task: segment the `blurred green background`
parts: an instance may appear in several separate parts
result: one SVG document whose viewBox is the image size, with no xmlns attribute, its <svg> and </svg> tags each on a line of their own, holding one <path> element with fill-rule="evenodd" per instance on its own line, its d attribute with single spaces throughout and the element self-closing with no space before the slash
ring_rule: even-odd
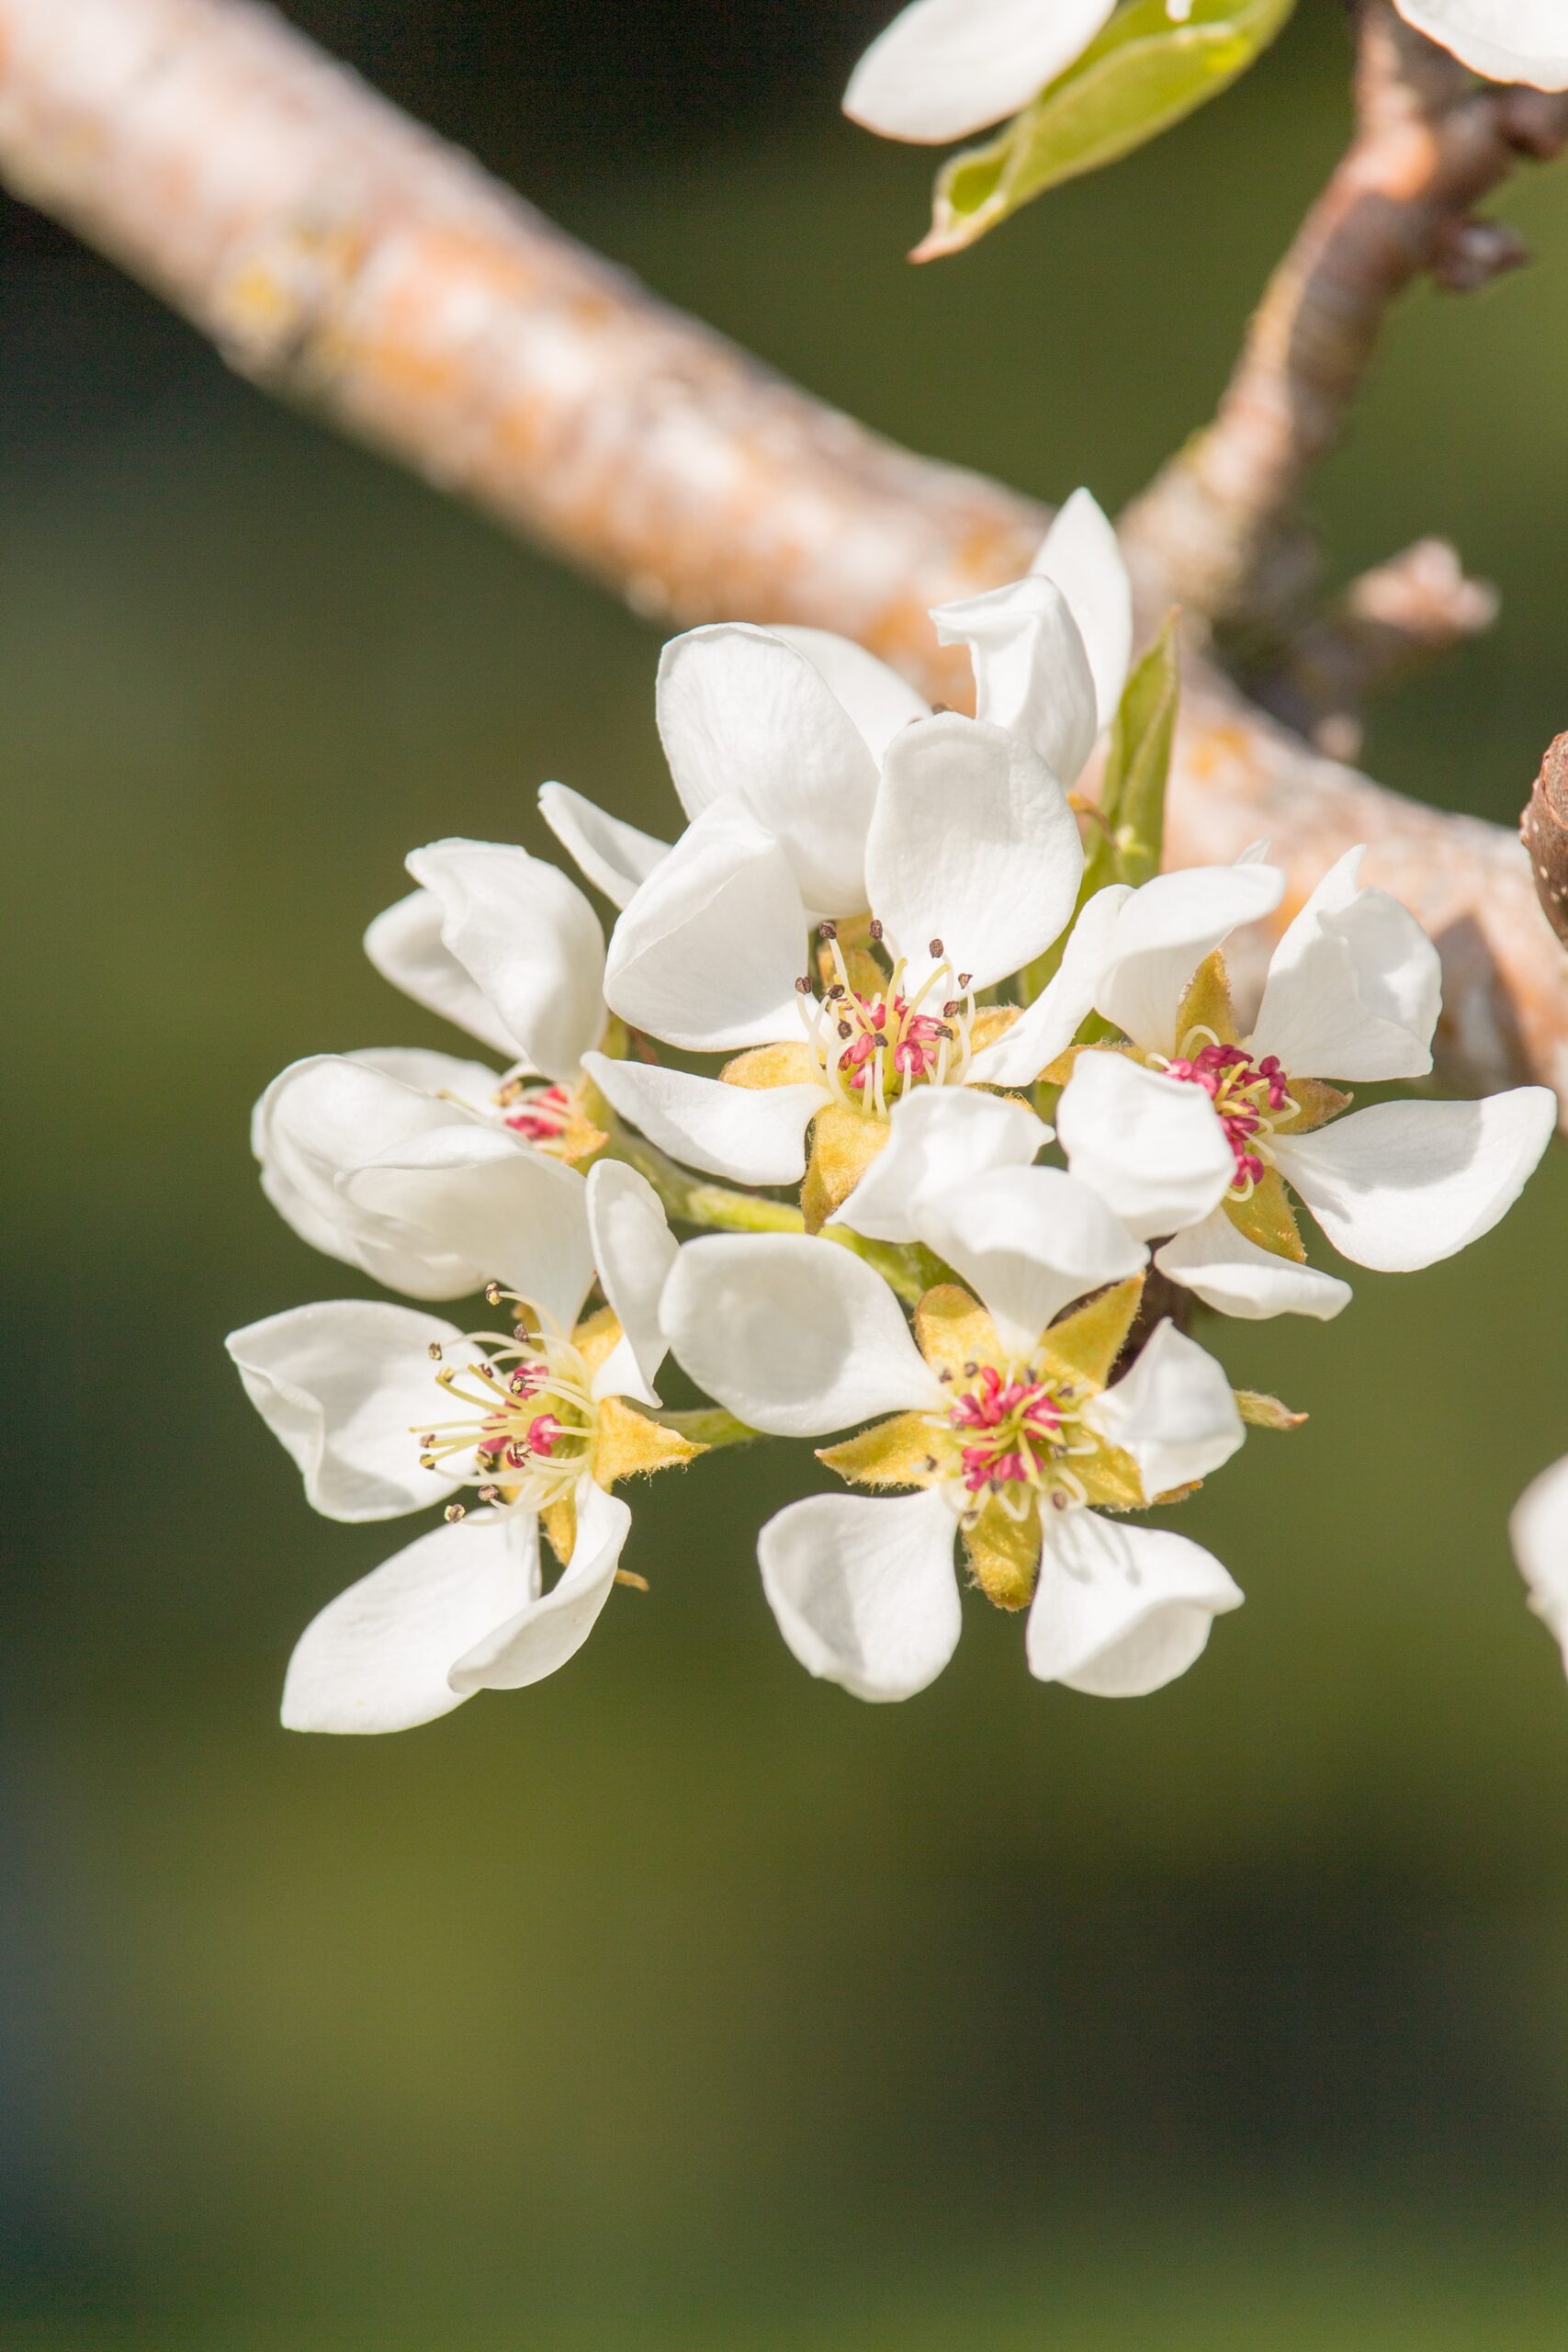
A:
<svg viewBox="0 0 1568 2352">
<path fill-rule="evenodd" d="M 651 719 L 657 632 L 431 492 L 264 402 L 154 303 L 17 209 L 0 262 L 0 752 L 11 827 L 10 1482 L 0 1844 L 0 2338 L 21 2352 L 1122 2352 L 1560 2347 L 1568 2330 L 1568 1690 L 1506 1555 L 1505 1510 L 1568 1436 L 1561 1337 L 1568 1170 L 1554 1162 L 1500 1235 L 1420 1279 L 1366 1279 L 1340 1328 L 1234 1327 L 1234 1374 L 1312 1410 L 1296 1439 L 1260 1437 L 1187 1515 L 1249 1594 L 1192 1675 L 1142 1704 L 1106 1705 L 1030 1682 L 1017 1624 L 972 1605 L 956 1666 L 919 1702 L 873 1711 L 807 1679 L 784 1651 L 757 1587 L 750 1532 L 795 1472 L 766 1451 L 649 1490 L 637 1532 L 650 1598 L 622 1593 L 570 1672 L 393 1742 L 305 1741 L 276 1728 L 281 1669 L 304 1621 L 389 1543 L 314 1520 L 220 1352 L 225 1329 L 354 1279 L 310 1253 L 264 1206 L 246 1149 L 251 1100 L 297 1054 L 442 1035 L 376 980 L 357 945 L 412 844 L 452 831 L 545 843 L 532 793 L 558 775 L 652 826 L 671 819 Z M 835 98 L 883 5 L 316 5 L 299 18 L 594 241 L 819 390 L 902 438 L 1057 497 L 1085 479 L 1113 506 L 1211 405 L 1249 300 L 1342 136 L 1345 52 L 1337 9 L 1314 3 L 1237 93 L 1129 165 L 1050 198 L 967 259 L 909 271 L 931 163 L 850 130 Z M 1566 706 L 1568 175 L 1510 194 L 1539 265 L 1476 301 L 1412 300 L 1316 503 L 1340 572 L 1440 529 L 1506 591 L 1499 631 L 1376 719 L 1368 765 L 1426 797 L 1509 820 Z"/>
</svg>

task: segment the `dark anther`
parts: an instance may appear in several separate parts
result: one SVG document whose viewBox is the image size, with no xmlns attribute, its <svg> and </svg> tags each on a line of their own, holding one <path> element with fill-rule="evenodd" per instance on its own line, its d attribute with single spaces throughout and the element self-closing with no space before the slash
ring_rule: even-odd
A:
<svg viewBox="0 0 1568 2352">
<path fill-rule="evenodd" d="M 488 1505 L 492 1505 L 500 1499 L 501 1489 L 497 1487 L 492 1485 L 480 1486 L 478 1491 L 479 1500 Z"/>
<path fill-rule="evenodd" d="M 801 977 L 796 978 L 795 985 L 797 993 L 806 997 L 811 993 L 811 983 L 808 977 Z"/>
<path fill-rule="evenodd" d="M 971 984 L 973 974 L 966 972 L 961 972 L 957 975 L 958 984 L 962 989 L 967 990 Z"/>
<path fill-rule="evenodd" d="M 837 939 L 837 924 L 829 920 L 825 920 L 818 925 L 818 935 L 824 942 L 830 942 Z"/>
<path fill-rule="evenodd" d="M 431 1342 L 428 1347 L 427 1352 L 432 1361 L 439 1362 L 443 1354 L 442 1343 Z"/>
<path fill-rule="evenodd" d="M 966 1377 L 972 1378 L 977 1375 L 978 1368 L 977 1363 L 969 1361 L 964 1363 L 963 1368 Z"/>
<path fill-rule="evenodd" d="M 929 944 L 929 952 L 932 957 L 940 959 L 944 956 L 943 942 L 939 938 L 932 938 Z"/>
<path fill-rule="evenodd" d="M 883 940 L 884 933 L 883 925 L 879 920 L 873 919 L 869 925 L 869 934 L 873 942 L 879 943 Z"/>
<path fill-rule="evenodd" d="M 829 1001 L 837 1001 L 844 997 L 846 991 L 843 983 L 834 982 L 828 989 L 827 993 Z"/>
<path fill-rule="evenodd" d="M 962 1000 L 955 999 L 945 1001 L 942 1010 L 944 1018 L 951 1020 L 957 1016 L 962 1012 Z"/>
<path fill-rule="evenodd" d="M 853 1034 L 852 1025 L 848 1020 L 841 1020 L 838 1025 L 838 1034 L 841 1039 L 848 1040 Z"/>
<path fill-rule="evenodd" d="M 463 1520 L 467 1515 L 465 1507 L 459 1503 L 451 1503 L 446 1508 L 444 1515 L 447 1523 L 456 1523 Z"/>
</svg>

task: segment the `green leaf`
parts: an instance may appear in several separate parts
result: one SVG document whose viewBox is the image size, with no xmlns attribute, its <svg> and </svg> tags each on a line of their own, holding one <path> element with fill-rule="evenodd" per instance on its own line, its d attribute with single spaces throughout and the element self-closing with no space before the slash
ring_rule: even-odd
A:
<svg viewBox="0 0 1568 2352">
<path fill-rule="evenodd" d="M 1100 826 L 1089 854 L 1084 884 L 1089 891 L 1115 881 L 1138 886 L 1160 871 L 1167 788 L 1179 696 L 1179 670 L 1173 613 L 1168 615 L 1154 645 L 1130 673 L 1113 724 L 1099 803 Z"/>
<path fill-rule="evenodd" d="M 1221 92 L 1257 59 L 1287 22 L 1296 0 L 1195 0 L 1185 21 L 1174 21 L 1164 0 L 1127 0 L 1084 52 L 997 137 L 952 157 L 935 184 L 932 228 L 912 258 L 927 260 L 962 249 L 1045 189 L 1114 162 L 1167 129 Z"/>
</svg>

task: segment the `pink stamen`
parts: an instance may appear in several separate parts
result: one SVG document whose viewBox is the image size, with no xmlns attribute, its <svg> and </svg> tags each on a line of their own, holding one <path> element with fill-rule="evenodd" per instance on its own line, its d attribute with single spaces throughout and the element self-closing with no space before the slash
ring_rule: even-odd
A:
<svg viewBox="0 0 1568 2352">
<path fill-rule="evenodd" d="M 1289 1081 L 1277 1056 L 1270 1055 L 1255 1064 L 1241 1046 L 1216 1043 L 1203 1046 L 1195 1057 L 1176 1058 L 1165 1066 L 1168 1076 L 1201 1088 L 1213 1102 L 1233 1153 L 1235 1167 L 1235 1188 L 1258 1185 L 1266 1174 L 1266 1163 L 1251 1141 L 1265 1126 L 1265 1112 L 1275 1114 L 1289 1105 Z"/>
<path fill-rule="evenodd" d="M 508 1128 L 522 1135 L 528 1141 L 540 1144 L 557 1141 L 570 1117 L 571 1106 L 567 1090 L 558 1085 L 552 1085 L 524 1096 L 519 1108 L 505 1117 L 504 1123 Z"/>
</svg>

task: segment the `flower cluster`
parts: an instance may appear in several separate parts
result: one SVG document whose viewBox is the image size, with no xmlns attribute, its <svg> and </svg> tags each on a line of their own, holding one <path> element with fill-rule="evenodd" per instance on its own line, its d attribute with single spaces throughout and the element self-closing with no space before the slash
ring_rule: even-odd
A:
<svg viewBox="0 0 1568 2352">
<path fill-rule="evenodd" d="M 1146 662 L 1131 673 L 1132 600 L 1110 526 L 1083 492 L 1066 507 L 1026 579 L 935 613 L 942 638 L 970 650 L 977 715 L 936 711 L 862 648 L 814 630 L 719 626 L 677 638 L 660 662 L 657 718 L 685 826 L 671 845 L 547 785 L 544 820 L 616 914 L 609 940 L 578 885 L 518 847 L 446 840 L 409 857 L 414 890 L 371 924 L 367 950 L 385 977 L 476 1039 L 493 1059 L 391 1048 L 298 1061 L 261 1098 L 254 1138 L 267 1196 L 306 1240 L 413 1301 L 483 1300 L 457 1325 L 413 1305 L 360 1299 L 313 1304 L 250 1325 L 228 1342 L 250 1397 L 298 1464 L 315 1509 L 351 1522 L 434 1510 L 437 1522 L 321 1611 L 294 1652 L 283 1714 L 296 1728 L 382 1732 L 432 1720 L 479 1690 L 535 1682 L 575 1653 L 628 1568 L 626 1482 L 760 1434 L 814 1441 L 841 1488 L 791 1503 L 760 1531 L 761 1580 L 785 1641 L 807 1669 L 870 1700 L 908 1697 L 941 1671 L 960 1635 L 960 1575 L 998 1608 L 1023 1612 L 1032 1674 L 1101 1696 L 1149 1692 L 1187 1669 L 1241 1591 L 1202 1546 L 1141 1514 L 1181 1499 L 1284 1408 L 1242 1393 L 1186 1328 L 1197 1314 L 1337 1316 L 1349 1285 L 1307 1260 L 1302 1208 L 1348 1261 L 1388 1271 L 1423 1267 L 1487 1232 L 1518 1193 L 1555 1123 L 1553 1097 L 1537 1087 L 1472 1103 L 1402 1099 L 1353 1110 L 1345 1086 L 1424 1077 L 1440 995 L 1437 954 L 1411 916 L 1342 856 L 1283 931 L 1255 1006 L 1239 1005 L 1225 956 L 1230 933 L 1279 910 L 1285 882 L 1261 848 L 1234 865 L 1162 875 L 1146 849 L 1163 785 Z M 667 1409 L 655 1385 L 670 1354 L 710 1402 Z M 1111 742 L 1098 803 L 1077 789 L 1107 728 Z M 1145 806 L 1118 796 L 1135 767 Z"/>
</svg>

